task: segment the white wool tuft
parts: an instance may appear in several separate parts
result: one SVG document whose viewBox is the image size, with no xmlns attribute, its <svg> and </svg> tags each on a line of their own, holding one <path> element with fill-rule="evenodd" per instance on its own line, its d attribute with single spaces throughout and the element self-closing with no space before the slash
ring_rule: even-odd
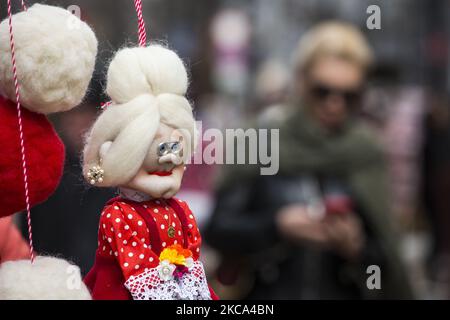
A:
<svg viewBox="0 0 450 320">
<path fill-rule="evenodd" d="M 125 48 L 119 51 L 114 57 L 108 69 L 107 85 L 106 92 L 114 102 L 120 104 L 128 102 L 138 96 L 144 94 L 148 94 L 156 96 L 160 94 L 169 93 L 182 96 L 186 94 L 188 83 L 188 76 L 184 65 L 182 61 L 176 53 L 159 45 L 151 45 L 144 48 Z"/>
<path fill-rule="evenodd" d="M 100 151 L 103 144 L 108 143 L 109 147 L 107 152 L 103 154 L 101 166 L 105 172 L 103 181 L 99 186 L 119 186 L 128 182 L 136 175 L 148 152 L 160 123 L 163 123 L 175 129 L 181 129 L 190 150 L 186 150 L 185 156 L 186 160 L 195 148 L 196 142 L 195 121 L 190 103 L 185 97 L 188 85 L 188 77 L 184 64 L 176 53 L 159 45 L 151 45 L 145 48 L 126 48 L 119 51 L 112 60 L 108 72 L 107 94 L 113 99 L 113 104 L 107 108 L 97 120 L 92 128 L 87 140 L 84 152 L 84 159 L 83 170 L 85 177 L 90 168 L 100 163 Z"/>
<path fill-rule="evenodd" d="M 25 260 L 6 262 L 0 265 L 0 300 L 91 300 L 90 294 L 87 288 L 82 281 L 79 268 L 62 259 L 51 257 L 46 257 L 38 256 L 32 265 L 29 260 Z"/>
<path fill-rule="evenodd" d="M 18 13 L 13 16 L 13 28 L 15 40 L 17 69 L 20 86 L 21 100 L 24 107 L 35 112 L 47 114 L 54 112 L 70 110 L 81 102 L 87 90 L 94 68 L 97 51 L 97 40 L 94 33 L 89 26 L 67 10 L 57 7 L 45 5 L 35 4 L 26 11 Z M 11 54 L 9 40 L 9 33 L 8 18 L 0 23 L 0 93 L 15 102 L 15 91 L 11 66 Z"/>
</svg>

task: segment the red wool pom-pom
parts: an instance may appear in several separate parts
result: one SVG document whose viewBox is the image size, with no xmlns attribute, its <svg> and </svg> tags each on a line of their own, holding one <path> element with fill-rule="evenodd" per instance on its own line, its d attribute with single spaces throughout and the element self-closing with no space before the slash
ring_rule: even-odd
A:
<svg viewBox="0 0 450 320">
<path fill-rule="evenodd" d="M 23 108 L 22 113 L 29 191 L 31 207 L 44 201 L 54 192 L 62 176 L 65 154 L 64 146 L 48 119 L 43 115 L 31 112 Z M 0 96 L 0 203 L 0 217 L 7 216 L 25 209 L 25 198 L 22 162 L 16 104 Z"/>
</svg>

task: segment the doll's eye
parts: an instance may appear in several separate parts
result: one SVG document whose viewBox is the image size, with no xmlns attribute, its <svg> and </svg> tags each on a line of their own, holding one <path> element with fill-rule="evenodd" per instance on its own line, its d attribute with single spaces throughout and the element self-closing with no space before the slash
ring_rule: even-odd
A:
<svg viewBox="0 0 450 320">
<path fill-rule="evenodd" d="M 167 152 L 167 148 L 166 143 L 161 143 L 160 145 L 159 143 L 158 150 L 158 155 L 161 156 L 162 156 Z"/>
<path fill-rule="evenodd" d="M 174 153 L 175 153 L 179 152 L 180 148 L 181 147 L 179 142 L 176 142 L 172 143 L 171 147 L 171 151 Z"/>
</svg>

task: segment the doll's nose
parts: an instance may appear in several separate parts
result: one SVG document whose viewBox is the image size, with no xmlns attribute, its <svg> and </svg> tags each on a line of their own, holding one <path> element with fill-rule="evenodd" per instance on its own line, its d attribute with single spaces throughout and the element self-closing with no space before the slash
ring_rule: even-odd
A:
<svg viewBox="0 0 450 320">
<path fill-rule="evenodd" d="M 161 164 L 173 164 L 176 166 L 180 165 L 182 162 L 182 158 L 175 154 L 171 153 L 163 156 L 162 156 L 158 159 L 158 163 Z"/>
</svg>

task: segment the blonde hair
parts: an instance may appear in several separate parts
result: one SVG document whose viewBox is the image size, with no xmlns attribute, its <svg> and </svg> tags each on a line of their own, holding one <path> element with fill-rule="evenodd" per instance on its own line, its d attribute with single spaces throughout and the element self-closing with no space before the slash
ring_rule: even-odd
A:
<svg viewBox="0 0 450 320">
<path fill-rule="evenodd" d="M 355 27 L 348 23 L 333 21 L 319 24 L 307 32 L 300 40 L 294 55 L 293 62 L 296 70 L 304 72 L 321 57 L 328 56 L 341 58 L 356 64 L 360 66 L 365 71 L 370 67 L 373 61 L 373 53 L 368 43 L 362 33 Z"/>
<path fill-rule="evenodd" d="M 119 51 L 113 59 L 108 70 L 106 93 L 111 97 L 113 103 L 103 112 L 94 124 L 88 136 L 84 152 L 83 174 L 86 178 L 89 169 L 100 163 L 101 146 L 106 142 L 111 141 L 111 145 L 107 152 L 102 157 L 101 166 L 105 173 L 101 186 L 117 186 L 128 182 L 136 175 L 148 152 L 150 146 L 161 123 L 180 130 L 188 143 L 189 150 L 185 153 L 185 157 L 189 157 L 196 144 L 195 133 L 195 122 L 190 103 L 185 97 L 188 86 L 188 78 L 185 66 L 176 53 L 159 45 L 151 45 L 144 48 L 126 48 Z"/>
</svg>

